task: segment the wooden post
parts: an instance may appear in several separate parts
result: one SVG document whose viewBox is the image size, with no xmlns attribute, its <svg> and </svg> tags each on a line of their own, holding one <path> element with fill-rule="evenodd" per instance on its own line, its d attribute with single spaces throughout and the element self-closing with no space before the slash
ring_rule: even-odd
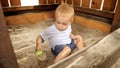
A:
<svg viewBox="0 0 120 68">
<path fill-rule="evenodd" d="M 3 13 L 2 8 L 0 3 L 0 68 L 19 68 L 19 66 L 18 66 L 16 58 L 13 50 L 9 36 L 9 34 L 7 28 L 5 19 Z"/>
<path fill-rule="evenodd" d="M 120 0 L 118 0 L 117 6 L 116 9 L 113 20 L 112 25 L 111 31 L 113 31 L 120 27 Z"/>
</svg>

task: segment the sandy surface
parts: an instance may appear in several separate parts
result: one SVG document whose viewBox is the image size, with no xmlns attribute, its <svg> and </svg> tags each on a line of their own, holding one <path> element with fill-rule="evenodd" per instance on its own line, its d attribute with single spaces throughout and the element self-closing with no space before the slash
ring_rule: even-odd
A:
<svg viewBox="0 0 120 68">
<path fill-rule="evenodd" d="M 55 57 L 51 52 L 48 40 L 46 41 L 44 41 L 46 42 L 42 44 L 43 52 L 46 53 L 46 57 L 47 57 L 45 61 L 41 61 L 37 60 L 36 56 L 35 55 L 35 45 L 36 37 L 43 31 L 53 23 L 53 19 L 50 19 L 40 22 L 35 23 L 37 24 L 21 25 L 10 25 L 8 26 L 9 30 L 10 36 L 13 46 L 17 59 L 17 60 L 19 64 L 20 68 L 45 68 L 50 65 L 53 64 L 54 59 Z M 78 25 L 78 24 L 73 23 L 72 25 L 73 33 L 75 34 L 79 34 L 83 36 L 84 42 L 85 45 L 88 46 L 92 45 L 96 43 L 100 40 L 105 36 L 106 36 L 106 34 L 100 31 L 93 29 Z M 77 49 L 76 49 L 72 52 L 74 53 Z"/>
</svg>

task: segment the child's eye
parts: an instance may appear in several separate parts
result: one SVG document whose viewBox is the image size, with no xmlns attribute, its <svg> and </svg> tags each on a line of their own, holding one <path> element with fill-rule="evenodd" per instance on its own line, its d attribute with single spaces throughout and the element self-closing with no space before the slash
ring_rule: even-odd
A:
<svg viewBox="0 0 120 68">
<path fill-rule="evenodd" d="M 64 23 L 63 23 L 64 26 L 68 25 Z"/>
</svg>

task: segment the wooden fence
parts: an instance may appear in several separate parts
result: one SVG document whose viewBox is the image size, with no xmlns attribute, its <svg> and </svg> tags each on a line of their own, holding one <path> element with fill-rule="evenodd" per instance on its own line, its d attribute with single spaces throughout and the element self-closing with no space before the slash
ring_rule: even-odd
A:
<svg viewBox="0 0 120 68">
<path fill-rule="evenodd" d="M 117 26 L 115 22 L 115 25 L 114 22 L 117 18 L 113 18 L 116 17 L 120 18 L 118 17 L 120 16 L 117 16 L 119 12 L 119 8 L 120 4 L 119 5 L 119 0 L 38 0 L 39 4 L 36 6 L 37 5 L 33 6 L 22 6 L 21 4 L 21 0 L 0 0 L 0 1 L 2 5 L 3 11 L 6 12 L 10 12 L 14 11 L 13 12 L 17 11 L 32 10 L 49 10 L 47 11 L 52 10 L 53 10 L 59 5 L 57 4 L 61 4 L 61 2 L 65 2 L 66 3 L 71 4 L 73 5 L 76 12 L 80 12 L 94 15 L 106 18 L 113 20 L 111 24 L 112 24 L 113 27 L 113 23 L 115 26 L 119 27 L 118 24 L 119 24 L 117 21 Z M 114 28 L 113 29 L 114 31 Z"/>
<path fill-rule="evenodd" d="M 115 8 L 117 1 L 118 0 L 38 0 L 40 5 L 46 4 L 44 5 L 51 4 L 60 4 L 61 2 L 62 1 L 66 2 L 67 3 L 72 4 L 76 6 L 87 8 L 101 10 L 109 11 L 114 12 L 115 10 Z M 3 7 L 16 6 L 21 6 L 21 0 L 0 0 L 2 4 Z"/>
<path fill-rule="evenodd" d="M 0 4 L 0 22 L 1 24 L 0 24 L 0 30 L 1 30 L 0 35 L 2 35 L 0 36 L 0 68 L 20 68 L 18 67 L 17 60 L 16 61 L 15 54 L 13 53 L 13 49 L 11 45 L 11 42 L 8 34 L 7 27 L 5 23 L 5 18 L 4 18 L 3 11 L 5 12 L 6 11 L 6 12 L 9 12 L 9 11 L 15 11 L 15 10 L 18 10 L 19 11 L 19 10 L 25 10 L 25 9 L 29 9 L 29 10 L 34 8 L 30 8 L 28 7 L 28 8 L 22 9 L 22 7 L 20 7 L 21 6 L 21 1 L 20 0 L 0 0 L 0 3 L 2 3 Z M 73 4 L 75 6 L 75 9 L 76 11 L 81 11 L 82 12 L 98 15 L 100 16 L 100 15 L 104 17 L 106 16 L 107 18 L 112 18 L 113 19 L 113 22 L 112 22 L 112 31 L 120 27 L 120 0 L 68 0 L 68 1 L 67 0 L 64 0 L 64 2 L 70 3 L 69 4 Z M 39 3 L 41 5 L 42 4 L 48 5 L 48 4 L 55 4 L 58 3 L 59 4 L 61 3 L 61 0 L 39 0 Z M 43 7 L 46 7 L 42 5 L 42 9 Z M 12 10 L 8 10 L 12 8 Z M 1 4 L 2 4 L 2 7 L 1 7 Z M 19 7 L 21 8 L 21 9 L 19 9 Z M 3 11 L 2 11 L 2 8 L 3 8 Z M 18 8 L 18 9 L 15 9 L 15 8 Z M 111 17 L 108 16 L 110 15 Z M 16 5 L 17 7 L 15 7 Z M 49 9 L 50 7 L 48 7 Z M 108 14 L 107 16 L 106 14 Z M 5 48 L 6 50 L 4 50 Z M 10 7 L 11 4 L 11 7 Z M 38 9 L 39 7 L 37 8 Z M 47 9 L 47 7 L 46 8 Z M 7 8 L 5 9 L 5 8 Z M 50 5 L 49 5 L 50 6 Z M 14 7 L 13 7 L 14 6 Z M 19 7 L 18 7 L 19 6 Z M 6 9 L 7 9 L 7 10 Z M 7 49 L 6 48 L 7 48 Z M 9 61 L 9 62 L 8 62 Z"/>
<path fill-rule="evenodd" d="M 39 6 L 44 5 L 60 4 L 62 3 L 60 2 L 66 2 L 64 3 L 72 4 L 74 6 L 75 10 L 75 11 L 84 12 L 82 13 L 87 13 L 103 17 L 113 19 L 113 18 L 115 11 L 115 10 L 117 3 L 118 0 L 38 0 L 39 4 L 38 3 Z M 9 10 L 13 7 L 17 7 L 17 9 L 19 5 L 20 9 L 22 7 L 21 2 L 21 0 L 0 0 L 2 4 L 3 7 L 11 7 L 9 8 L 3 9 L 3 11 L 10 11 L 8 10 L 13 11 L 15 10 L 11 9 L 13 10 Z M 27 11 L 27 8 L 26 9 Z"/>
</svg>

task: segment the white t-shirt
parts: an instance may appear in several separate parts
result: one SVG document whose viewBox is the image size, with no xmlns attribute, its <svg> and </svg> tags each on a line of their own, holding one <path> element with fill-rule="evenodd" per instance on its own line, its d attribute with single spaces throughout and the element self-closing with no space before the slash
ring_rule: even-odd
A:
<svg viewBox="0 0 120 68">
<path fill-rule="evenodd" d="M 71 32 L 71 24 L 66 30 L 62 31 L 58 30 L 55 25 L 54 23 L 53 25 L 47 28 L 41 35 L 41 36 L 43 39 L 44 40 L 49 39 L 51 47 L 51 48 L 55 49 L 53 48 L 57 45 L 61 45 L 70 44 L 71 42 L 70 34 Z"/>
</svg>

